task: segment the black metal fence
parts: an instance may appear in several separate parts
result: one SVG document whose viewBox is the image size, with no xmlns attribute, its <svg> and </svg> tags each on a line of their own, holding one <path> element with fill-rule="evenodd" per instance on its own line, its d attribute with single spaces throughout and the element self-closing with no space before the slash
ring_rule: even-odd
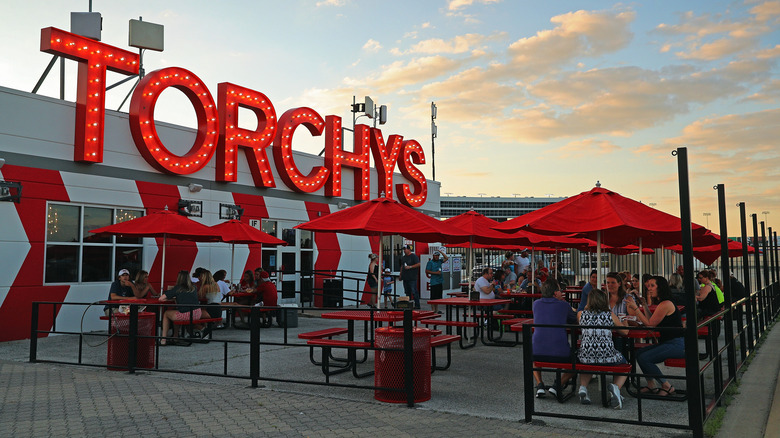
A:
<svg viewBox="0 0 780 438">
<path fill-rule="evenodd" d="M 57 312 L 66 306 L 84 307 L 94 305 L 93 303 L 33 302 L 30 338 L 29 362 L 54 363 L 126 370 L 131 373 L 144 369 L 150 369 L 161 372 L 243 379 L 251 382 L 251 387 L 258 387 L 260 381 L 279 382 L 313 385 L 322 385 L 405 393 L 408 406 L 414 406 L 415 379 L 420 378 L 413 371 L 413 334 L 412 309 L 396 311 L 404 313 L 402 323 L 404 338 L 403 348 L 382 348 L 375 345 L 371 330 L 364 330 L 365 339 L 371 346 L 364 349 L 366 355 L 385 351 L 403 354 L 403 384 L 393 387 L 358 384 L 336 383 L 329 380 L 302 379 L 292 375 L 288 378 L 279 378 L 264 376 L 261 372 L 261 361 L 266 360 L 277 360 L 272 355 L 260 355 L 260 346 L 280 346 L 310 349 L 310 345 L 296 338 L 290 339 L 286 325 L 282 326 L 283 334 L 281 342 L 271 342 L 261 339 L 261 312 L 278 309 L 258 306 L 230 306 L 246 310 L 249 314 L 249 340 L 236 340 L 210 339 L 211 343 L 221 344 L 223 352 L 221 372 L 203 372 L 160 367 L 159 354 L 159 341 L 163 339 L 172 340 L 156 333 L 151 335 L 139 333 L 138 316 L 140 306 L 155 308 L 165 304 L 129 304 L 128 325 L 125 332 L 117 331 L 81 333 L 57 330 L 56 325 L 50 329 L 41 329 L 38 324 L 40 312 Z M 86 337 L 101 337 L 121 341 L 127 352 L 127 364 L 85 362 L 84 351 Z M 50 359 L 39 357 L 38 348 L 38 338 L 52 334 L 78 336 L 78 349 L 74 351 L 75 359 Z M 249 345 L 249 374 L 230 372 L 229 362 L 243 359 L 231 358 L 231 353 L 236 347 Z M 139 345 L 150 342 L 154 344 L 154 364 L 152 368 L 144 367 L 138 363 Z M 382 324 L 374 319 L 375 309 L 361 309 L 360 312 L 370 312 L 370 317 L 365 327 L 375 327 Z M 318 310 L 330 310 L 359 311 L 355 309 L 332 309 L 318 308 Z"/>
</svg>

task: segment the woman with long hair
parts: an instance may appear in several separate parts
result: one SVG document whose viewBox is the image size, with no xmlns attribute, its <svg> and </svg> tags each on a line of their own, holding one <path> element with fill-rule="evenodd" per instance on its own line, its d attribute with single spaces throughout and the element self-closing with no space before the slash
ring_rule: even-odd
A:
<svg viewBox="0 0 780 438">
<path fill-rule="evenodd" d="M 671 291 L 665 277 L 655 276 L 648 281 L 648 289 L 658 297 L 659 303 L 649 318 L 639 307 L 631 296 L 627 297 L 628 311 L 647 327 L 668 328 L 676 328 L 680 330 L 661 330 L 658 339 L 659 343 L 640 349 L 637 355 L 637 361 L 643 373 L 648 375 L 647 385 L 640 390 L 643 393 L 649 393 L 664 396 L 675 394 L 675 389 L 664 377 L 656 364 L 670 358 L 685 358 L 685 344 L 682 330 L 683 326 L 680 312 L 672 300 Z"/>
<path fill-rule="evenodd" d="M 626 293 L 622 285 L 623 284 L 622 277 L 618 272 L 611 272 L 607 274 L 605 283 L 609 299 L 609 307 L 614 314 L 618 315 L 627 313 L 625 299 Z"/>
<path fill-rule="evenodd" d="M 368 257 L 370 261 L 368 266 L 368 270 L 366 280 L 370 290 L 369 301 L 368 305 L 371 307 L 376 307 L 378 300 L 379 272 L 378 258 L 377 254 L 370 253 Z"/>
<path fill-rule="evenodd" d="M 149 273 L 144 270 L 139 270 L 136 275 L 134 284 L 139 292 L 140 298 L 158 298 L 156 292 L 152 286 L 149 281 Z"/>
<path fill-rule="evenodd" d="M 588 364 L 610 365 L 625 364 L 627 359 L 614 347 L 611 330 L 598 328 L 583 328 L 578 358 L 581 363 Z M 582 326 L 625 326 L 624 322 L 611 312 L 607 295 L 602 291 L 597 289 L 588 294 L 588 300 L 585 310 L 578 312 L 577 317 L 578 323 Z M 613 381 L 609 388 L 611 396 L 610 406 L 616 409 L 622 409 L 623 400 L 620 390 L 628 377 L 624 375 L 615 375 Z M 592 374 L 581 374 L 578 394 L 582 404 L 591 404 L 587 391 L 587 386 L 592 378 Z M 628 335 L 628 330 L 617 330 L 621 335 Z"/>
<path fill-rule="evenodd" d="M 171 289 L 162 294 L 159 299 L 161 301 L 176 301 L 176 309 L 166 310 L 163 315 L 162 330 L 162 336 L 167 337 L 168 330 L 171 328 L 173 321 L 190 320 L 197 320 L 201 319 L 201 310 L 198 306 L 199 302 L 197 292 L 195 288 L 192 284 L 190 275 L 188 271 L 180 271 L 177 278 L 176 285 Z M 160 339 L 160 346 L 168 345 L 167 339 Z M 173 338 L 177 337 L 176 330 L 173 330 Z M 175 340 L 171 340 L 171 345 L 175 345 Z"/>
<path fill-rule="evenodd" d="M 253 272 L 251 270 L 247 270 L 244 274 L 240 281 L 240 290 L 243 292 L 253 292 L 256 286 Z"/>
<path fill-rule="evenodd" d="M 198 292 L 200 302 L 206 302 L 207 306 L 203 309 L 213 318 L 221 317 L 222 313 L 221 306 L 221 295 L 220 288 L 215 281 L 210 271 L 206 270 L 203 270 L 199 278 L 201 286 Z"/>
</svg>

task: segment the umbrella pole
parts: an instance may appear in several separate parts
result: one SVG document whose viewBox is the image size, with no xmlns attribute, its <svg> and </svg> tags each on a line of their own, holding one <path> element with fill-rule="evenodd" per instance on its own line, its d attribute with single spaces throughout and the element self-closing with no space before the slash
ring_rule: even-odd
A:
<svg viewBox="0 0 780 438">
<path fill-rule="evenodd" d="M 469 241 L 469 250 L 468 269 L 467 273 L 468 283 L 468 292 L 470 293 L 472 290 L 472 286 L 473 264 L 473 236 L 470 236 Z"/>
<path fill-rule="evenodd" d="M 643 273 L 643 260 L 642 245 L 643 241 L 641 237 L 640 236 L 638 244 L 639 248 L 639 263 L 640 279 L 640 283 Z"/>
<path fill-rule="evenodd" d="M 660 257 L 661 261 L 661 276 L 665 277 L 665 261 L 664 246 L 662 245 L 660 249 L 661 249 Z"/>
<path fill-rule="evenodd" d="M 231 266 L 230 275 L 230 283 L 233 284 L 234 268 L 234 257 L 235 243 L 231 243 L 231 263 L 230 268 Z"/>
<path fill-rule="evenodd" d="M 376 300 L 375 304 L 376 308 L 380 308 L 380 302 L 379 297 L 383 294 L 384 288 L 384 277 L 383 254 L 383 232 L 380 232 L 379 236 L 378 253 L 378 268 L 379 274 L 377 292 L 375 296 L 369 297 L 373 300 Z"/>
<path fill-rule="evenodd" d="M 164 294 L 164 284 L 165 262 L 165 258 L 167 242 L 167 234 L 164 234 L 163 237 L 164 238 L 163 243 L 163 248 L 161 266 L 162 264 L 161 277 L 160 294 Z"/>
<path fill-rule="evenodd" d="M 602 282 L 601 261 L 601 229 L 597 233 L 597 253 L 596 251 L 597 258 L 596 262 L 597 276 L 597 287 L 601 287 Z M 640 265 L 641 263 L 641 255 L 640 257 Z"/>
<path fill-rule="evenodd" d="M 530 263 L 531 269 L 530 279 L 531 289 L 531 293 L 534 293 L 535 282 L 536 278 L 535 279 L 536 274 L 535 270 L 535 262 L 534 247 L 532 244 L 531 253 L 531 265 Z"/>
</svg>

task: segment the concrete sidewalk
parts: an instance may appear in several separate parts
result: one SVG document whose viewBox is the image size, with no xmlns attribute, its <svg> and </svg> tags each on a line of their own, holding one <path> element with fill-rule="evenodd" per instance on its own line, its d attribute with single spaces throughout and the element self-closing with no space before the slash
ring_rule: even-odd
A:
<svg viewBox="0 0 780 438">
<path fill-rule="evenodd" d="M 584 433 L 574 427 L 570 429 L 412 408 L 403 405 L 369 403 L 249 388 L 226 379 L 216 383 L 195 383 L 153 373 L 130 374 L 82 367 L 0 361 L 0 428 L 4 436 L 19 437 L 55 436 L 59 437 L 182 436 L 270 436 L 343 437 L 376 436 L 410 437 L 511 436 L 536 437 L 574 437 L 581 438 L 605 436 L 605 433 Z"/>
<path fill-rule="evenodd" d="M 739 392 L 727 410 L 723 420 L 723 425 L 716 437 L 727 438 L 738 436 L 746 438 L 780 437 L 780 330 L 776 326 L 769 333 L 746 371 L 740 380 Z"/>
</svg>

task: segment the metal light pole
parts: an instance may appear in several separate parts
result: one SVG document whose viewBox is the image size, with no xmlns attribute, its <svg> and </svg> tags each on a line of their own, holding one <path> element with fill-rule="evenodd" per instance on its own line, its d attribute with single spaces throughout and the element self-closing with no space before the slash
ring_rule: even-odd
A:
<svg viewBox="0 0 780 438">
<path fill-rule="evenodd" d="M 770 211 L 762 211 L 762 216 L 763 214 L 765 218 L 764 222 L 768 225 L 768 219 L 767 217 L 769 213 L 770 215 Z"/>
<path fill-rule="evenodd" d="M 435 138 L 437 138 L 437 127 L 435 121 L 437 114 L 437 108 L 434 102 L 431 102 L 431 130 L 432 152 L 432 178 L 435 182 L 436 178 L 435 173 Z"/>
<path fill-rule="evenodd" d="M 709 231 L 709 223 L 708 225 L 709 218 L 711 215 L 711 213 L 709 212 L 704 212 L 703 215 L 706 219 L 706 227 Z"/>
</svg>

